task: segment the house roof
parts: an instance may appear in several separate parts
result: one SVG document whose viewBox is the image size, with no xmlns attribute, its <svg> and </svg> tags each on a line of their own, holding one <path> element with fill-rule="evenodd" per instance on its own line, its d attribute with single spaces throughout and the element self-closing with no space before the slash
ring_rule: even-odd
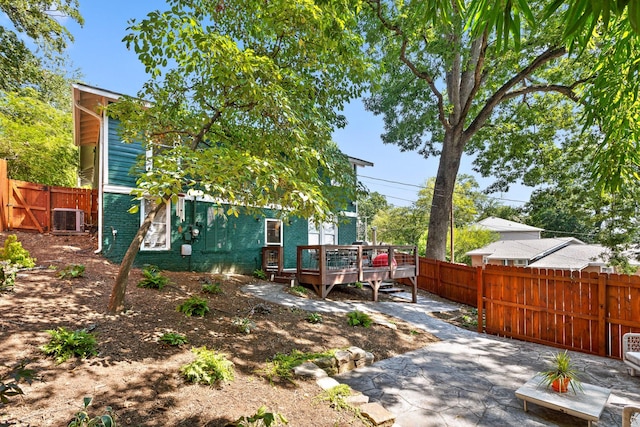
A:
<svg viewBox="0 0 640 427">
<path fill-rule="evenodd" d="M 530 264 L 529 267 L 537 268 L 581 270 L 591 265 L 600 266 L 607 266 L 606 256 L 610 250 L 600 245 L 568 245 Z"/>
<path fill-rule="evenodd" d="M 476 223 L 476 225 L 480 228 L 502 233 L 507 232 L 538 231 L 536 232 L 544 231 L 544 229 L 539 228 L 516 222 L 500 218 L 494 217 L 488 217 Z"/>
<path fill-rule="evenodd" d="M 74 133 L 74 143 L 78 146 L 94 146 L 99 143 L 101 122 L 100 108 L 118 99 L 124 95 L 80 83 L 72 84 L 73 111 Z"/>
<path fill-rule="evenodd" d="M 584 245 L 584 243 L 577 239 L 569 237 L 567 238 L 555 238 L 537 239 L 515 240 L 501 240 L 490 244 L 482 248 L 465 253 L 470 256 L 478 255 L 485 256 L 490 260 L 508 260 L 525 259 L 530 261 L 539 259 L 548 255 L 568 245 Z"/>
</svg>

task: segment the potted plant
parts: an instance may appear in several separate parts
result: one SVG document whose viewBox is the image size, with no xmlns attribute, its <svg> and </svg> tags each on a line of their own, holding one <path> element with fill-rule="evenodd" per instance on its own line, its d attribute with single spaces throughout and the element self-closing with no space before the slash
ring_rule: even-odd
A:
<svg viewBox="0 0 640 427">
<path fill-rule="evenodd" d="M 570 387 L 575 394 L 579 390 L 583 390 L 578 376 L 577 371 L 573 364 L 566 350 L 555 354 L 550 361 L 550 369 L 539 373 L 541 377 L 541 384 L 544 384 L 548 389 L 549 387 L 558 392 L 567 392 Z"/>
</svg>

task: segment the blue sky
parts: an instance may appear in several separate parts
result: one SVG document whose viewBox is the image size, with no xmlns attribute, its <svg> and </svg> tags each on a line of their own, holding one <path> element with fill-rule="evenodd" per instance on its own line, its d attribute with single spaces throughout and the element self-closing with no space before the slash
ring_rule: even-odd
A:
<svg viewBox="0 0 640 427">
<path fill-rule="evenodd" d="M 65 22 L 75 39 L 68 52 L 74 67 L 80 69 L 85 83 L 116 92 L 135 95 L 148 78 L 133 52 L 127 50 L 122 40 L 126 33 L 127 23 L 131 18 L 142 19 L 149 11 L 164 7 L 165 2 L 158 0 L 118 0 L 102 1 L 80 0 L 80 10 L 86 22 L 82 28 L 71 22 Z M 383 130 L 382 119 L 365 110 L 360 100 L 355 100 L 343 110 L 348 122 L 347 127 L 334 132 L 334 139 L 339 145 L 342 151 L 348 155 L 372 162 L 375 166 L 360 169 L 361 181 L 372 191 L 376 191 L 386 196 L 389 202 L 398 206 L 406 206 L 417 199 L 418 186 L 424 185 L 425 181 L 436 174 L 438 163 L 436 158 L 425 159 L 416 152 L 401 152 L 397 146 L 383 144 L 380 137 Z M 507 199 L 502 203 L 517 206 L 524 204 L 515 202 L 529 200 L 530 189 L 518 186 L 508 193 L 490 195 L 494 197 Z M 483 179 L 471 171 L 471 159 L 464 158 L 460 172 L 474 175 L 483 189 L 492 183 L 492 179 Z M 386 181 L 410 184 L 402 185 Z"/>
</svg>

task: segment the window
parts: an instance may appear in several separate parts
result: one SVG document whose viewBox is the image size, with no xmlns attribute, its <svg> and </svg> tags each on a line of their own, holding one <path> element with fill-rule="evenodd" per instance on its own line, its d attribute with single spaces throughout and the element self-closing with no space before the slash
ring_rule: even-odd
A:
<svg viewBox="0 0 640 427">
<path fill-rule="evenodd" d="M 266 224 L 265 231 L 266 235 L 265 239 L 266 245 L 277 246 L 282 246 L 282 221 L 275 219 L 266 219 Z"/>
<path fill-rule="evenodd" d="M 320 224 L 319 228 L 312 222 L 314 221 L 309 221 L 308 228 L 308 245 L 336 245 L 338 240 L 337 237 L 338 232 L 337 225 L 333 223 L 326 223 Z"/>
<path fill-rule="evenodd" d="M 526 267 L 528 264 L 528 260 L 526 259 L 518 259 L 514 260 L 514 266 Z"/>
<path fill-rule="evenodd" d="M 166 250 L 170 249 L 170 202 L 167 202 L 165 208 L 160 210 L 156 215 L 145 237 L 141 246 L 141 250 L 147 250 L 151 251 L 156 250 Z M 155 201 L 151 199 L 143 199 L 141 203 L 141 207 L 140 211 L 141 215 L 141 225 L 144 220 L 148 212 L 152 210 L 156 205 Z"/>
</svg>

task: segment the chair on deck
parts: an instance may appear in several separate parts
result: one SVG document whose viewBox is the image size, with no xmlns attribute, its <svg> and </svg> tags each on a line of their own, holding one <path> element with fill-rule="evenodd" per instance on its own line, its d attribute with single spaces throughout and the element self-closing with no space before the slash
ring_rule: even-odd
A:
<svg viewBox="0 0 640 427">
<path fill-rule="evenodd" d="M 640 333 L 627 333 L 623 335 L 623 362 L 629 366 L 629 372 L 631 376 L 635 376 L 636 371 L 640 371 Z"/>
</svg>

